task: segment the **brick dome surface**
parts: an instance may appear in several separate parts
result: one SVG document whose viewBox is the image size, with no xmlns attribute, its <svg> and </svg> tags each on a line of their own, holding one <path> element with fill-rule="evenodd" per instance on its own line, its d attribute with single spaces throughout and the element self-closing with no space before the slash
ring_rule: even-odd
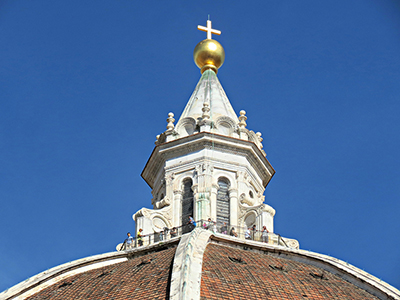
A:
<svg viewBox="0 0 400 300">
<path fill-rule="evenodd" d="M 201 299 L 342 299 L 380 299 L 335 275 L 324 270 L 311 265 L 287 259 L 272 256 L 267 253 L 262 254 L 215 244 L 209 244 L 204 252 L 201 285 Z"/>
<path fill-rule="evenodd" d="M 149 299 L 166 299 L 169 291 L 169 280 L 171 264 L 175 253 L 176 247 L 147 254 L 142 256 L 140 255 L 131 258 L 124 262 L 92 270 L 69 277 L 47 288 L 28 298 L 29 300 L 60 299 L 72 299 L 76 300 L 81 299 Z"/>
<path fill-rule="evenodd" d="M 200 299 L 348 299 L 380 299 L 375 296 L 332 273 L 314 266 L 289 259 L 273 256 L 267 252 L 263 254 L 213 243 L 209 243 L 204 253 L 200 292 Z M 28 298 L 29 300 L 60 299 L 169 299 L 171 274 L 176 247 L 172 247 L 143 255 L 138 254 L 127 261 L 92 270 L 66 278 Z"/>
</svg>

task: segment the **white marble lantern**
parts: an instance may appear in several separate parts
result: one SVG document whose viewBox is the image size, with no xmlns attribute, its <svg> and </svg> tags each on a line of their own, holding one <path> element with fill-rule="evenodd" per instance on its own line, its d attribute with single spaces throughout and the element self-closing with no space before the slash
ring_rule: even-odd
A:
<svg viewBox="0 0 400 300">
<path fill-rule="evenodd" d="M 254 224 L 259 228 L 265 225 L 271 233 L 274 229 L 274 219 L 275 210 L 264 202 L 264 190 L 275 172 L 267 159 L 263 148 L 261 134 L 247 129 L 245 111 L 241 111 L 239 118 L 232 107 L 214 71 L 210 68 L 203 73 L 178 122 L 174 125 L 174 115 L 169 113 L 167 121 L 167 130 L 157 137 L 156 145 L 141 175 L 152 189 L 152 209 L 143 208 L 133 215 L 137 228 L 142 228 L 145 235 L 161 231 L 165 227 L 177 227 L 187 223 L 189 214 L 196 220 L 205 220 L 209 218 L 217 222 L 217 227 L 226 222 L 229 226 L 248 227 Z"/>
</svg>

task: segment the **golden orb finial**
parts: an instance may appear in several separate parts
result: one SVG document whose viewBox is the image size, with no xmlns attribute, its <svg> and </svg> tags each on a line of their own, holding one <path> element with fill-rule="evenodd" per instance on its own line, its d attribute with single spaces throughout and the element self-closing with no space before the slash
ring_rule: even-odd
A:
<svg viewBox="0 0 400 300">
<path fill-rule="evenodd" d="M 204 40 L 197 44 L 194 50 L 194 60 L 197 66 L 201 69 L 201 73 L 208 69 L 212 69 L 216 73 L 218 72 L 218 68 L 220 68 L 224 62 L 225 57 L 225 53 L 224 49 L 220 43 L 212 39 L 212 34 L 221 34 L 221 31 L 216 30 L 211 28 L 211 21 L 207 19 L 207 28 L 199 25 L 197 29 L 207 32 L 207 39 Z"/>
<path fill-rule="evenodd" d="M 194 60 L 197 66 L 201 69 L 201 73 L 208 69 L 212 69 L 216 73 L 221 66 L 224 62 L 225 57 L 225 53 L 223 48 L 221 44 L 215 40 L 210 39 L 206 39 L 197 44 L 194 50 Z"/>
</svg>

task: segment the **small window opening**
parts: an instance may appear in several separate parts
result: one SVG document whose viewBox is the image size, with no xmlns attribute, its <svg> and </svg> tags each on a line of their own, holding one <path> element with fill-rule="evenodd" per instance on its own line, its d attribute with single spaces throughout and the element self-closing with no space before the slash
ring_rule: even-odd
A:
<svg viewBox="0 0 400 300">
<path fill-rule="evenodd" d="M 58 287 L 59 288 L 61 288 L 72 285 L 74 283 L 72 282 L 65 282 Z"/>
<path fill-rule="evenodd" d="M 100 274 L 97 278 L 99 278 L 107 275 L 111 272 L 104 272 Z"/>
<path fill-rule="evenodd" d="M 144 260 L 135 267 L 138 268 L 139 268 L 143 266 L 151 263 L 151 259 L 147 259 L 149 260 Z"/>
<path fill-rule="evenodd" d="M 315 273 L 309 273 L 311 276 L 317 279 L 326 280 L 328 280 L 324 275 L 322 272 L 321 274 Z"/>
<path fill-rule="evenodd" d="M 247 263 L 243 261 L 242 258 L 238 257 L 240 258 L 231 257 L 227 257 L 233 262 L 242 264 L 246 264 Z"/>
<path fill-rule="evenodd" d="M 274 266 L 270 265 L 268 266 L 274 270 L 284 271 L 284 269 L 282 265 L 278 266 Z"/>
</svg>

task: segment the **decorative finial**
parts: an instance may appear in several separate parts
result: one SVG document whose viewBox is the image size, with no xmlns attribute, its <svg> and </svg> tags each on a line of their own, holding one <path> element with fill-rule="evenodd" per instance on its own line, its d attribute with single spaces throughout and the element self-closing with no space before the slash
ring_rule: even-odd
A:
<svg viewBox="0 0 400 300">
<path fill-rule="evenodd" d="M 240 120 L 239 124 L 240 128 L 245 128 L 247 125 L 246 121 L 247 119 L 246 115 L 245 117 L 246 111 L 242 110 L 240 111 L 239 122 Z"/>
<path fill-rule="evenodd" d="M 213 29 L 211 25 L 211 20 L 207 20 L 207 27 L 202 26 L 198 25 L 198 29 L 207 32 L 207 39 L 202 41 L 195 47 L 194 52 L 194 60 L 196 64 L 201 70 L 202 75 L 205 70 L 210 69 L 217 73 L 219 68 L 221 67 L 224 62 L 225 57 L 225 53 L 223 48 L 220 43 L 212 39 L 212 34 L 220 35 L 221 31 Z"/>
<path fill-rule="evenodd" d="M 208 19 L 207 22 L 207 27 L 206 27 L 199 25 L 198 25 L 197 29 L 203 31 L 207 32 L 207 39 L 212 39 L 212 34 L 220 35 L 221 33 L 221 31 L 213 29 L 212 28 L 212 24 L 211 20 Z"/>
<path fill-rule="evenodd" d="M 202 116 L 203 120 L 208 120 L 210 117 L 210 112 L 209 114 L 210 110 L 209 103 L 205 102 L 204 101 L 203 106 L 202 110 L 203 112 Z"/>
<path fill-rule="evenodd" d="M 263 139 L 261 136 L 262 136 L 261 132 L 257 132 L 256 135 L 258 139 L 259 143 L 259 148 L 262 149 L 263 147 L 262 143 Z"/>
<path fill-rule="evenodd" d="M 261 132 L 257 132 L 256 135 L 260 143 L 264 140 L 263 139 L 261 136 L 262 136 Z"/>
<path fill-rule="evenodd" d="M 174 125 L 173 123 L 175 122 L 174 115 L 171 111 L 168 115 L 167 122 L 168 122 L 167 127 L 167 131 L 173 130 L 174 129 Z"/>
</svg>

